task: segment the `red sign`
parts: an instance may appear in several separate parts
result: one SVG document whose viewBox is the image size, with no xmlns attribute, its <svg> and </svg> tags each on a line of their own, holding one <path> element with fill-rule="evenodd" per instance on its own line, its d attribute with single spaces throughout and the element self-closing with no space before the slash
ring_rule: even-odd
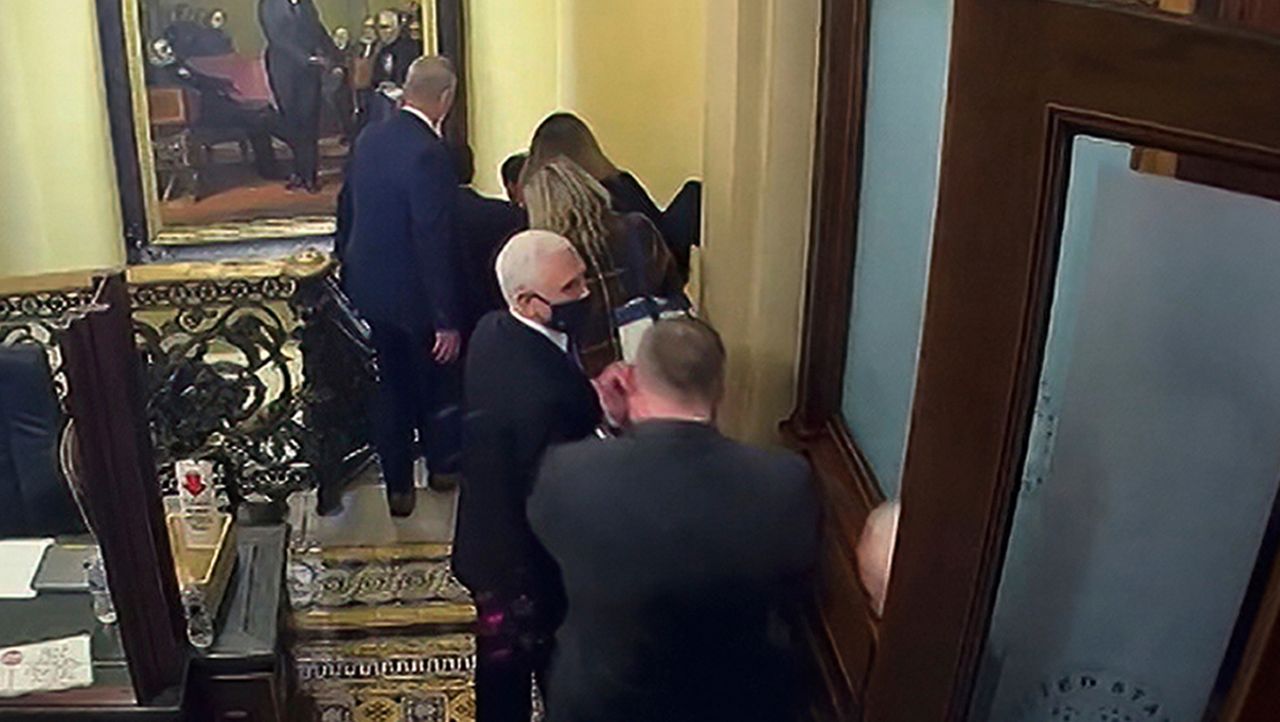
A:
<svg viewBox="0 0 1280 722">
<path fill-rule="evenodd" d="M 193 496 L 198 496 L 205 490 L 206 485 L 201 474 L 194 472 L 188 472 L 183 483 L 184 488 Z"/>
</svg>

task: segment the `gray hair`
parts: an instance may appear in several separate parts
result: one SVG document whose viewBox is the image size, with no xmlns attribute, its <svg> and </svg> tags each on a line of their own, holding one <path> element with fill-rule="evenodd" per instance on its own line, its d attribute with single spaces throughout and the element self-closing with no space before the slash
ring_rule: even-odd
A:
<svg viewBox="0 0 1280 722">
<path fill-rule="evenodd" d="M 433 101 L 439 99 L 444 92 L 456 86 L 457 78 L 452 61 L 442 56 L 425 56 L 417 59 L 409 66 L 404 87 L 405 97 L 425 101 Z"/>
<path fill-rule="evenodd" d="M 699 402 L 715 405 L 724 397 L 726 350 L 720 335 L 706 322 L 690 317 L 658 320 L 643 336 L 636 355 L 636 368 L 643 377 L 657 386 L 659 390 L 684 403 Z"/>
<path fill-rule="evenodd" d="M 576 253 L 571 243 L 564 237 L 552 232 L 543 230 L 528 230 L 515 235 L 503 247 L 497 257 L 495 269 L 503 297 L 509 306 L 514 307 L 519 296 L 534 289 L 539 281 L 545 259 L 556 254 L 566 252 Z"/>
<path fill-rule="evenodd" d="M 396 10 L 388 8 L 378 12 L 377 17 L 377 21 L 387 20 L 394 21 L 394 25 L 398 28 L 400 27 L 400 15 Z"/>
</svg>

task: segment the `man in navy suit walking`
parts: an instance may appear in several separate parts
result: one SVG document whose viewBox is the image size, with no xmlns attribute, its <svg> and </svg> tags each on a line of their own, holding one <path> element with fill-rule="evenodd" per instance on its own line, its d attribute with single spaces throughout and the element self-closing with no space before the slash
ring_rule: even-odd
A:
<svg viewBox="0 0 1280 722">
<path fill-rule="evenodd" d="M 449 398 L 461 345 L 461 305 L 458 293 L 459 255 L 453 231 L 457 182 L 449 151 L 443 142 L 442 125 L 454 102 L 457 80 L 452 64 L 443 57 L 423 57 L 411 64 L 404 88 L 404 107 L 391 118 L 366 128 L 359 136 L 339 200 L 336 252 L 343 265 L 343 286 L 359 312 L 372 328 L 380 379 L 374 414 L 373 440 L 378 453 L 391 514 L 402 517 L 412 514 L 415 498 L 413 475 L 415 430 L 426 456 L 433 488 L 443 488 L 459 467 L 461 422 L 456 400 Z M 323 514 L 338 509 L 341 500 L 322 496 L 318 503 Z"/>
</svg>

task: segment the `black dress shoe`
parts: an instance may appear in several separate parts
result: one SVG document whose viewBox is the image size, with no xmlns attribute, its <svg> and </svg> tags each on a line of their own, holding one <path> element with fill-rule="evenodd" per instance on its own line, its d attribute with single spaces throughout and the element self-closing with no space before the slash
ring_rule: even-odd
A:
<svg viewBox="0 0 1280 722">
<path fill-rule="evenodd" d="M 428 477 L 428 487 L 432 490 L 438 492 L 450 492 L 458 488 L 460 478 L 460 474 L 456 472 L 451 473 L 430 473 Z"/>
<path fill-rule="evenodd" d="M 317 493 L 316 502 L 316 511 L 319 516 L 326 517 L 334 516 L 342 512 L 344 508 L 343 502 L 341 494 L 327 494 L 322 491 Z"/>
<path fill-rule="evenodd" d="M 288 179 L 285 186 L 287 190 L 294 190 L 302 188 L 306 185 L 304 180 L 298 174 L 291 174 Z"/>
<path fill-rule="evenodd" d="M 387 496 L 388 505 L 391 515 L 398 518 L 405 518 L 411 516 L 414 510 L 416 503 L 416 493 L 412 492 L 405 493 L 388 493 Z"/>
</svg>

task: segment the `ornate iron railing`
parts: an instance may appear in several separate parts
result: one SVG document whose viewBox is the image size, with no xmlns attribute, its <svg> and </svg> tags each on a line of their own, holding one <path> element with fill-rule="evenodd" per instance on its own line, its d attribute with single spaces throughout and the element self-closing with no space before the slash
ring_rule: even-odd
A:
<svg viewBox="0 0 1280 722">
<path fill-rule="evenodd" d="M 176 491 L 172 462 L 183 457 L 212 459 L 232 501 L 257 498 L 280 502 L 294 492 L 323 484 L 340 484 L 371 458 L 364 403 L 370 396 L 375 374 L 366 327 L 356 318 L 334 280 L 332 259 L 322 253 L 307 253 L 282 261 L 152 265 L 129 268 L 128 277 L 136 337 L 143 362 L 148 411 L 160 481 L 167 491 Z M 49 351 L 56 384 L 62 391 L 58 320 L 66 310 L 88 300 L 91 275 L 82 274 L 7 282 L 0 290 L 0 343 L 38 343 Z"/>
</svg>

